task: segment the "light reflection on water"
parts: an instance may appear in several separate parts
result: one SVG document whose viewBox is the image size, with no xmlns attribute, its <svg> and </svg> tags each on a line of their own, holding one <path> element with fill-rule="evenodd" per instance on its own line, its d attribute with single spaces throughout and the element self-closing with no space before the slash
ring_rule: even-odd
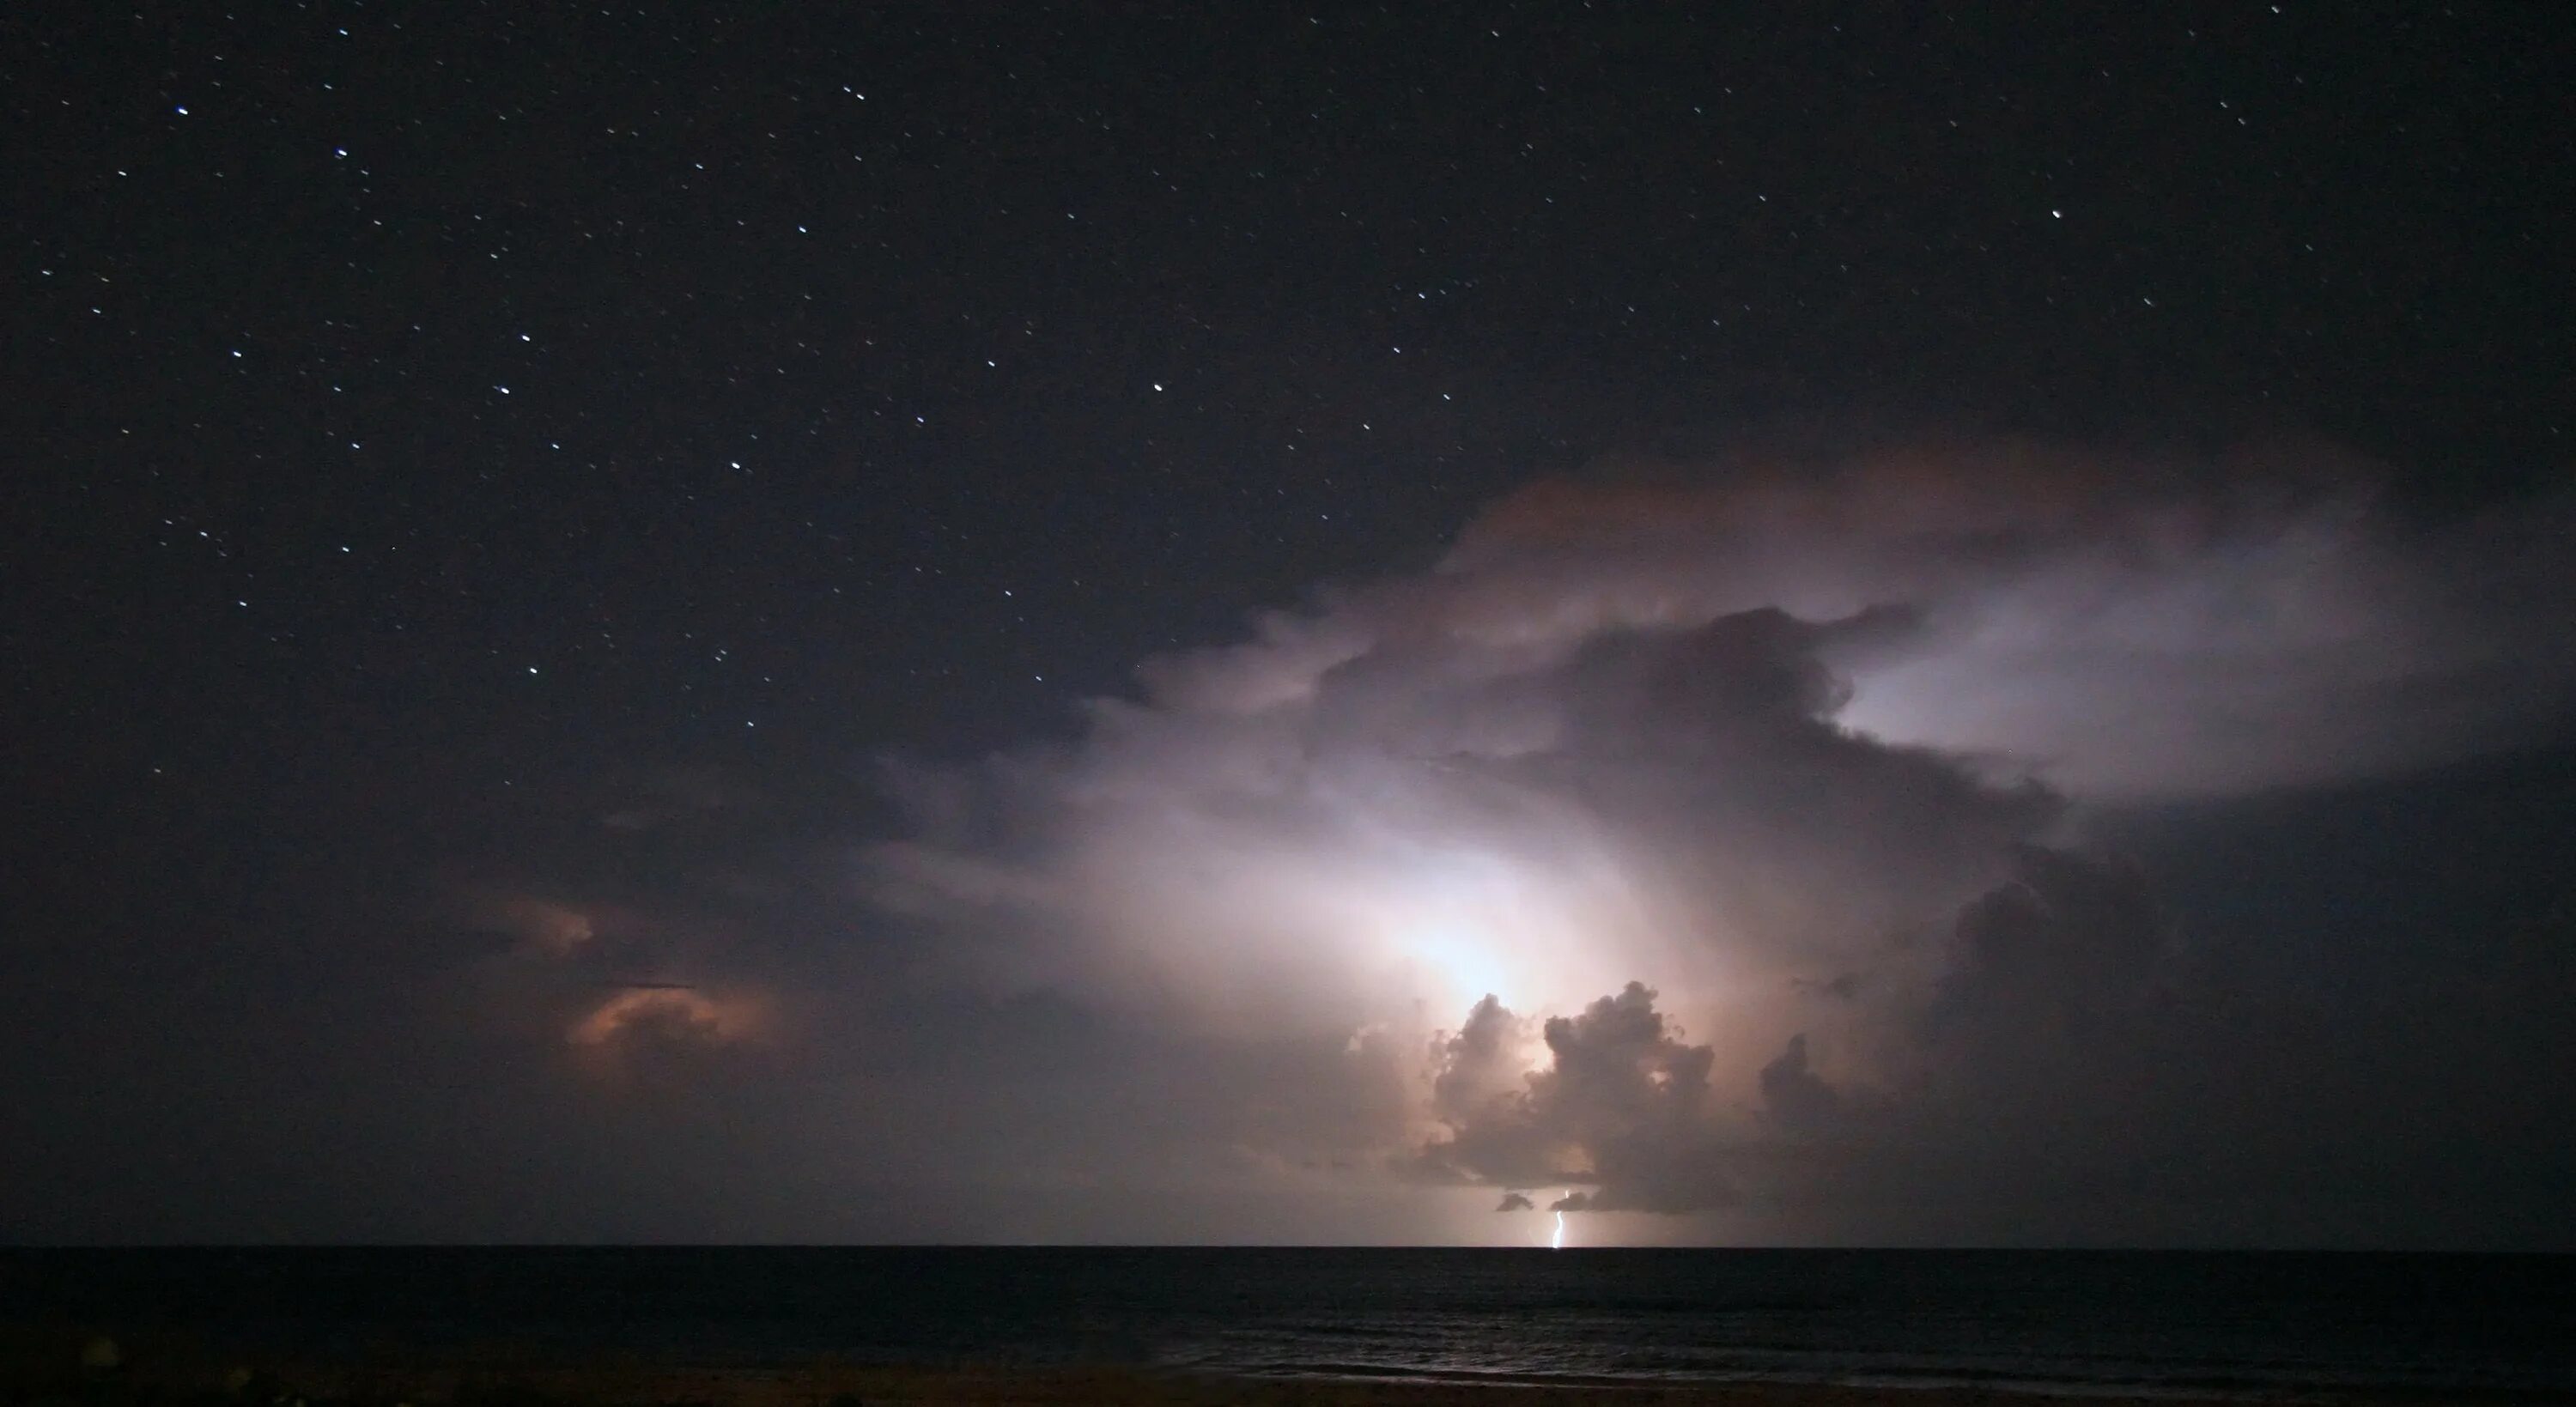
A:
<svg viewBox="0 0 2576 1407">
<path fill-rule="evenodd" d="M 387 1340 L 436 1347 L 504 1340 L 563 1356 L 611 1350 L 703 1363 L 800 1363 L 829 1353 L 854 1362 L 1120 1362 L 1229 1373 L 1569 1380 L 1744 1380 L 2191 1390 L 2350 1386 L 2523 1391 L 2576 1397 L 2576 1257 L 1594 1250 L 817 1249 L 0 1251 L 0 1320 L 56 1316 L 136 1327 L 182 1325 L 238 1340 L 317 1349 Z"/>
</svg>

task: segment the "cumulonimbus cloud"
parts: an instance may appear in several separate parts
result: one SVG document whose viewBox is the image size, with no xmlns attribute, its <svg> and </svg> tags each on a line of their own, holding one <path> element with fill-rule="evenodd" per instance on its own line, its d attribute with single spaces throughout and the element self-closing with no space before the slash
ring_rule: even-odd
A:
<svg viewBox="0 0 2576 1407">
<path fill-rule="evenodd" d="M 1208 1041 L 1346 1051 L 1379 1125 L 1308 1133 L 1337 1147 L 1369 1146 L 1381 1172 L 1515 1189 L 1567 1185 L 1566 1209 L 1700 1211 L 1758 1196 L 1784 1158 L 1825 1170 L 1856 1141 L 1885 1140 L 1930 1160 L 2041 1046 L 2102 1020 L 2144 1021 L 2175 962 L 2117 867 L 2063 849 L 2068 806 L 2094 797 L 2207 797 L 2417 765 L 2513 740 L 2564 710 L 2575 665 L 2530 648 L 2564 604 L 2523 529 L 2493 518 L 2428 528 L 2387 510 L 2361 469 L 2312 447 L 2256 449 L 2195 464 L 2012 441 L 1906 450 L 1817 465 L 1636 468 L 1609 483 L 1536 485 L 1479 517 L 1431 572 L 1327 590 L 1307 609 L 1265 616 L 1246 642 L 1146 662 L 1141 699 L 1094 702 L 1081 740 L 961 767 L 890 768 L 912 832 L 866 854 L 870 900 L 938 935 L 936 966 L 962 984 L 1055 991 Z"/>
</svg>

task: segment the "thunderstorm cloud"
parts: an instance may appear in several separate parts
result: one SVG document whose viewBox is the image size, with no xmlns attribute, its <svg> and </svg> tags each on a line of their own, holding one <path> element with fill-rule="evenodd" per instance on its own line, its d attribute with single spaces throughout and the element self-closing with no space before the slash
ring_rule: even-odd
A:
<svg viewBox="0 0 2576 1407">
<path fill-rule="evenodd" d="M 2529 516 L 2426 523 L 2391 506 L 2366 470 L 2314 446 L 2265 446 L 2195 462 L 2012 442 L 1903 449 L 1821 464 L 1625 465 L 1590 481 L 1539 483 L 1477 517 L 1431 571 L 1322 590 L 1307 608 L 1264 616 L 1241 643 L 1146 661 L 1141 698 L 1096 701 L 1079 740 L 959 767 L 890 768 L 909 831 L 863 857 L 867 900 L 936 936 L 934 969 L 977 991 L 1054 993 L 1241 1063 L 1224 1139 L 1243 1156 L 1397 1182 L 1477 1186 L 1533 1210 L 1527 1187 L 1565 1186 L 1558 1210 L 1701 1214 L 1751 1235 L 2190 1236 L 2190 1208 L 2287 1204 L 2292 1190 L 2230 1169 L 2232 1138 L 2312 1143 L 2283 1155 L 2359 1159 L 2293 1082 L 2345 1063 L 2352 1037 L 2306 995 L 2235 970 L 2243 953 L 2185 932 L 2111 833 L 2126 818 L 2405 776 L 2544 739 L 2565 714 L 2572 667 L 2535 644 L 2566 603 Z M 2391 1109 L 2440 1106 L 2443 1071 L 2398 1071 L 2375 1096 Z M 2338 1213 L 2358 1219 L 2400 1192 L 2383 1159 Z M 2543 1023 L 2514 1018 L 2515 1059 L 2564 1057 Z M 1285 1098 L 1280 1080 L 1337 1084 L 1343 1099 Z M 2564 1141 L 2525 1132 L 2523 1151 L 2564 1162 Z M 2083 1186 L 2112 1189 L 2086 1213 L 2069 1209 Z"/>
<path fill-rule="evenodd" d="M 1615 464 L 1493 503 L 1424 569 L 1326 586 L 1222 643 L 1140 661 L 1131 691 L 1086 702 L 1061 736 L 972 758 L 876 754 L 838 777 L 685 765 L 553 788 L 420 899 L 417 917 L 217 941 L 223 971 L 138 1011 L 183 1074 L 119 1114 L 190 1152 L 164 1226 L 114 1221 L 116 1167 L 57 1139 L 12 1182 L 37 1234 L 181 1235 L 220 1216 L 247 1238 L 1546 1241 L 1553 1211 L 1592 1219 L 1577 1240 L 2576 1245 L 2562 1190 L 2576 1183 L 2576 1048 L 2561 1014 L 2576 1002 L 2576 766 L 2569 763 L 2564 504 L 2444 516 L 2386 493 L 2366 467 L 2305 444 L 2189 458 L 2004 440 L 1772 460 Z M 8 1038 L 30 1051 L 74 1048 L 75 1014 L 28 1003 Z M 100 1110 L 37 1093 L 28 1116 L 78 1125 Z M 293 1089 L 292 1107 L 238 1113 L 240 1087 Z"/>
</svg>

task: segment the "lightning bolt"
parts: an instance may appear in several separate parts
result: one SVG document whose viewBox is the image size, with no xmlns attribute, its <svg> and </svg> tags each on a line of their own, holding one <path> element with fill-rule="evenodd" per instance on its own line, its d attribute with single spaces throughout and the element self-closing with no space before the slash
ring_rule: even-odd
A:
<svg viewBox="0 0 2576 1407">
<path fill-rule="evenodd" d="M 1554 1229 L 1551 1241 L 1551 1249 L 1562 1250 L 1565 1232 L 1564 1213 L 1560 1210 L 1554 1213 Z"/>
</svg>

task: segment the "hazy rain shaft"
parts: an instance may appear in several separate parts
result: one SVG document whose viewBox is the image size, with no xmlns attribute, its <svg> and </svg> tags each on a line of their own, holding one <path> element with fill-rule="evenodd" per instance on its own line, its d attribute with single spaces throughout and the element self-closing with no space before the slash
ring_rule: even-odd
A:
<svg viewBox="0 0 2576 1407">
<path fill-rule="evenodd" d="M 2336 1032 L 2269 1033 L 2172 1018 L 2178 1002 L 2226 997 L 2230 975 L 2170 929 L 2148 884 L 2085 840 L 2089 806 L 2186 803 L 2427 766 L 2507 743 L 2564 704 L 2569 667 L 2531 650 L 2549 578 L 2528 544 L 2478 520 L 2427 529 L 2383 508 L 2363 467 L 2309 444 L 2260 446 L 2199 462 L 2014 440 L 1883 451 L 1825 463 L 1621 464 L 1589 479 L 1535 484 L 1475 519 L 1431 571 L 1322 589 L 1307 607 L 1262 617 L 1246 642 L 1146 661 L 1142 700 L 1095 700 L 1080 741 L 956 767 L 890 767 L 911 831 L 865 856 L 869 899 L 936 932 L 939 979 L 997 995 L 1046 989 L 1171 1031 L 1187 1045 L 1264 1053 L 1210 1064 L 1248 1083 L 1209 1097 L 1259 1108 L 1282 1103 L 1266 1080 L 1333 1078 L 1354 1091 L 1222 1132 L 1246 1157 L 1361 1176 L 1506 1189 L 1567 1185 L 1559 1210 L 1713 1212 L 1827 1236 L 1860 1223 L 1895 1238 L 1979 1225 L 1971 1198 L 2029 1192 L 2009 1163 L 2083 1123 L 2093 1089 L 2121 1088 L 2146 1120 L 2123 1137 L 2080 1141 L 2089 1158 L 2119 1160 L 2263 1115 L 2286 1091 L 2249 1081 L 2196 1109 L 2163 1107 L 2149 1059 L 2067 1054 L 2069 1021 L 2133 1022 L 2138 1050 L 2213 1069 L 2272 1052 L 2331 1064 Z"/>
</svg>

